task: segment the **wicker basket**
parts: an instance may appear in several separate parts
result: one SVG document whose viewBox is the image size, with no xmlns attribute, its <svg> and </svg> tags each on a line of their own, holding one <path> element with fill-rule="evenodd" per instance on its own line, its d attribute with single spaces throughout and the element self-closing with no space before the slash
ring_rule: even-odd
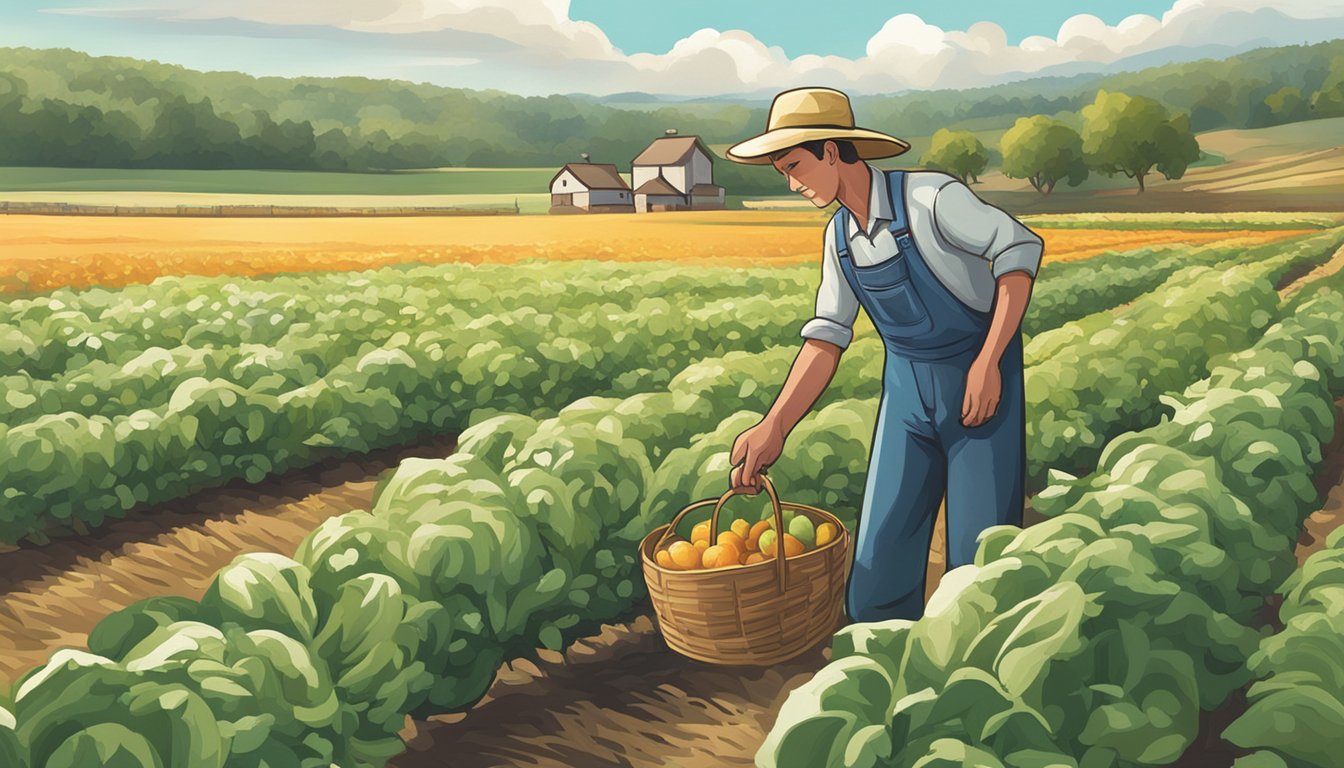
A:
<svg viewBox="0 0 1344 768">
<path fill-rule="evenodd" d="M 730 490 L 717 500 L 709 499 L 691 504 L 679 512 L 669 525 L 657 527 L 640 543 L 640 559 L 659 627 L 670 648 L 692 659 L 715 664 L 738 665 L 769 665 L 791 659 L 811 648 L 838 629 L 850 559 L 848 530 L 834 514 L 806 505 L 780 501 L 771 481 L 762 474 L 761 478 L 771 500 L 776 531 L 784 531 L 782 514 L 785 507 L 809 517 L 815 525 L 829 521 L 837 526 L 837 539 L 788 559 L 781 555 L 759 563 L 707 570 L 680 571 L 664 568 L 656 562 L 655 553 L 688 512 L 711 505 L 710 540 L 717 541 L 719 512 L 735 491 Z"/>
</svg>

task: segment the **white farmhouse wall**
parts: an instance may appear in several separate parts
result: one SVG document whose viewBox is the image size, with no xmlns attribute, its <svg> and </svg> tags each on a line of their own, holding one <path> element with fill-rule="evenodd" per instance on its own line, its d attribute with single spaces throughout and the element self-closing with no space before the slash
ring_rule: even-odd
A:
<svg viewBox="0 0 1344 768">
<path fill-rule="evenodd" d="M 574 192 L 572 201 L 574 206 L 585 209 L 589 207 L 589 193 L 585 191 L 581 192 Z"/>
<path fill-rule="evenodd" d="M 632 189 L 637 189 L 643 184 L 650 180 L 657 178 L 659 170 L 657 166 L 637 166 L 633 168 L 631 184 Z"/>
<path fill-rule="evenodd" d="M 570 171 L 563 171 L 554 181 L 551 188 L 551 194 L 562 194 L 582 192 L 586 189 L 582 183 Z"/>
<path fill-rule="evenodd" d="M 662 166 L 662 174 L 669 184 L 684 194 L 688 191 L 686 166 Z"/>
</svg>

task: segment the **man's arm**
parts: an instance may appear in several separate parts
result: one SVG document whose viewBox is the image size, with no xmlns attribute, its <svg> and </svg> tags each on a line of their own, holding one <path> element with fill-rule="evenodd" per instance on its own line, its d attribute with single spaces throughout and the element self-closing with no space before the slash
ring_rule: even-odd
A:
<svg viewBox="0 0 1344 768">
<path fill-rule="evenodd" d="M 774 463 L 780 456 L 788 436 L 828 386 L 838 366 L 843 349 L 835 344 L 808 337 L 796 358 L 778 397 L 762 420 L 739 435 L 730 451 L 729 487 L 740 492 L 755 492 L 761 490 L 759 473 Z"/>
<path fill-rule="evenodd" d="M 1028 306 L 1034 283 L 1033 277 L 1026 271 L 1016 270 L 1004 274 L 998 278 L 991 325 L 985 342 L 978 356 L 997 366 L 1008 345 L 1020 327 L 1022 319 Z"/>
<path fill-rule="evenodd" d="M 770 423 L 786 438 L 817 401 L 832 380 L 844 349 L 829 342 L 810 338 L 805 340 L 792 366 L 781 391 L 763 421 Z"/>
<path fill-rule="evenodd" d="M 949 177 L 949 182 L 938 189 L 933 202 L 933 223 L 942 239 L 959 250 L 986 260 L 996 281 L 1010 272 L 1023 271 L 1033 278 L 1037 275 L 1043 254 L 1044 243 L 1041 237 L 1007 212 L 982 200 L 963 183 Z"/>
<path fill-rule="evenodd" d="M 1027 272 L 1016 270 L 1005 274 L 998 279 L 993 315 L 985 343 L 971 364 L 967 373 L 961 413 L 962 423 L 969 427 L 977 427 L 992 418 L 997 411 L 1002 393 L 1002 375 L 999 364 L 1006 347 L 1017 332 L 1023 315 L 1028 304 L 1034 280 Z"/>
<path fill-rule="evenodd" d="M 999 363 L 1008 345 L 1019 332 L 1043 254 L 1043 239 L 1005 211 L 983 201 L 961 182 L 952 181 L 939 189 L 934 201 L 933 221 L 941 236 L 954 247 L 987 260 L 996 283 L 991 325 L 984 343 L 968 373 L 962 409 L 963 424 L 977 426 L 995 415 L 1002 390 Z"/>
<path fill-rule="evenodd" d="M 730 453 L 730 488 L 760 490 L 758 471 L 772 464 L 781 455 L 786 438 L 820 397 L 833 378 L 844 350 L 852 339 L 852 326 L 859 309 L 859 303 L 841 270 L 831 228 L 828 224 L 824 238 L 821 282 L 817 294 L 816 315 L 803 326 L 800 334 L 805 340 L 775 401 L 760 422 L 739 435 Z"/>
</svg>

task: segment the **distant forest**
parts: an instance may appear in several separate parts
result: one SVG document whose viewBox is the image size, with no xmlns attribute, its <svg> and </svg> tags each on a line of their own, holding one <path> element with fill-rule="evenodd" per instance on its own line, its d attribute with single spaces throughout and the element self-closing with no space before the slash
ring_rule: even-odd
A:
<svg viewBox="0 0 1344 768">
<path fill-rule="evenodd" d="M 144 168 L 253 168 L 367 171 L 435 167 L 547 167 L 577 160 L 586 151 L 594 162 L 613 162 L 623 167 L 652 139 L 668 128 L 699 135 L 710 144 L 734 142 L 761 130 L 766 108 L 713 100 L 625 110 L 590 97 L 533 97 L 366 78 L 260 78 L 232 72 L 204 72 L 127 58 L 95 57 L 73 51 L 0 48 L 0 165 Z M 926 136 L 943 127 L 977 130 L 1004 129 L 1020 116 L 1073 114 L 1093 100 L 1099 88 L 1155 98 L 1174 111 L 1188 113 L 1192 130 L 1259 127 L 1287 122 L 1344 115 L 1344 39 L 1315 45 L 1260 49 L 1230 58 L 1160 66 L 1126 74 L 1037 79 L 992 87 L 855 98 L 861 123 L 907 136 Z M 716 181 L 739 191 L 778 191 L 779 180 L 771 170 L 716 163 Z"/>
</svg>

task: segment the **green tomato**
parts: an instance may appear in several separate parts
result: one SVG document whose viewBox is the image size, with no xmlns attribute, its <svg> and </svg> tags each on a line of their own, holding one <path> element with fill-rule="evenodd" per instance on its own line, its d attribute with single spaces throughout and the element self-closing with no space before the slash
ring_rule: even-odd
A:
<svg viewBox="0 0 1344 768">
<path fill-rule="evenodd" d="M 777 537 L 776 532 L 772 529 L 768 529 L 761 534 L 758 541 L 758 547 L 761 552 L 766 553 L 775 544 Z"/>
<path fill-rule="evenodd" d="M 807 517 L 803 515 L 796 515 L 788 524 L 788 533 L 798 539 L 809 549 L 814 548 L 816 540 L 815 533 L 815 528 L 811 520 Z"/>
</svg>

